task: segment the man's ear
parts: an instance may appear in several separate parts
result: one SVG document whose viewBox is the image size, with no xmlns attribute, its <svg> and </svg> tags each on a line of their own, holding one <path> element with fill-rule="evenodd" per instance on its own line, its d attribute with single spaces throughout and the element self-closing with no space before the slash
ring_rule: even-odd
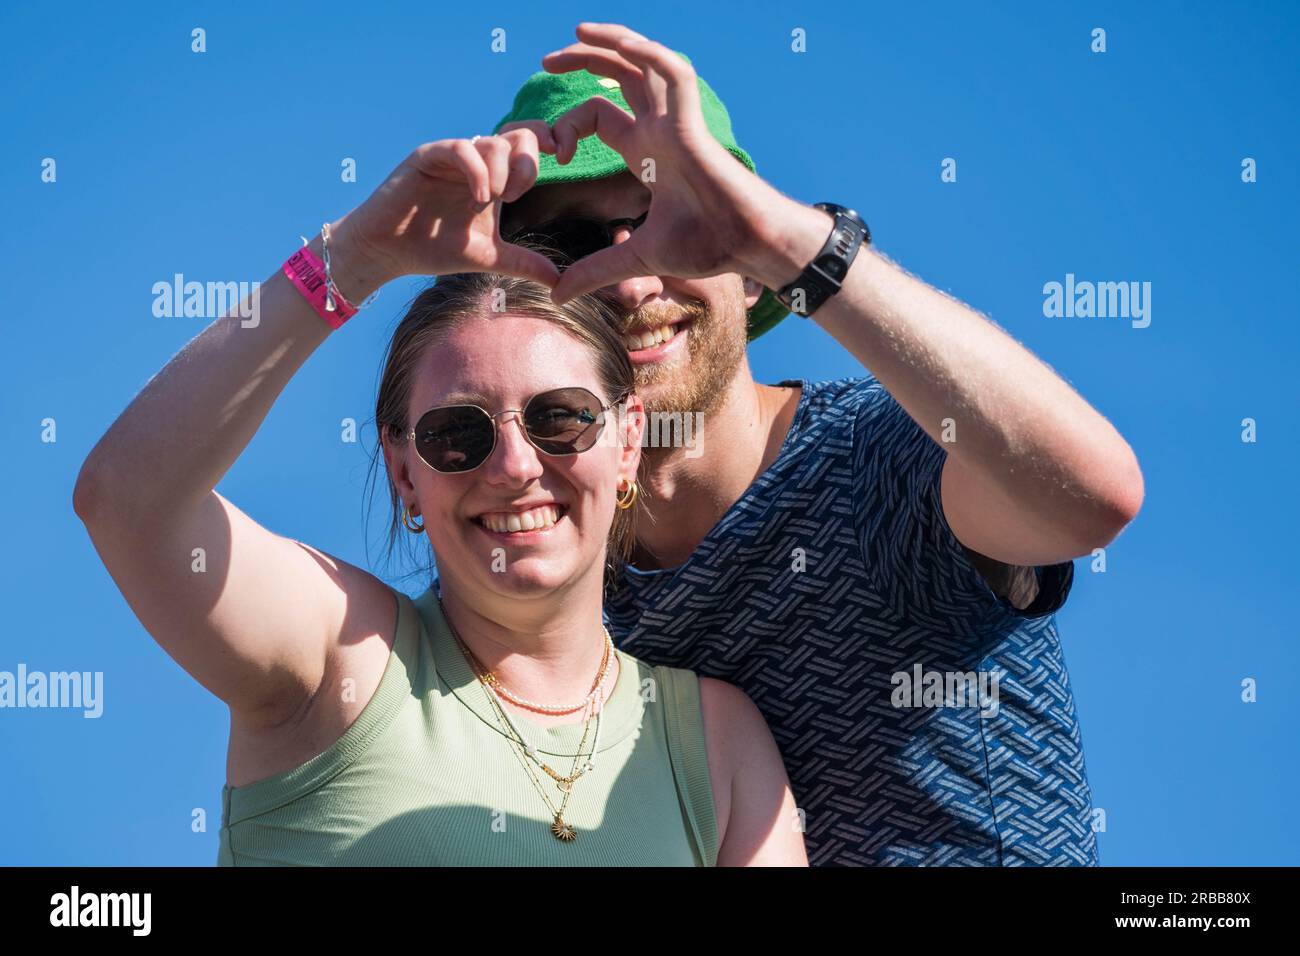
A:
<svg viewBox="0 0 1300 956">
<path fill-rule="evenodd" d="M 756 280 L 749 277 L 744 277 L 743 280 L 746 308 L 752 308 L 756 303 L 762 294 L 764 288 L 762 284 Z"/>
</svg>

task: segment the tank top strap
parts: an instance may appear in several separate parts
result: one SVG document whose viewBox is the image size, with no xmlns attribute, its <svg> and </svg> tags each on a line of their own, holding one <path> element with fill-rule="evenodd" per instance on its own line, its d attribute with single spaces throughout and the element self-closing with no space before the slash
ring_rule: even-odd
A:
<svg viewBox="0 0 1300 956">
<path fill-rule="evenodd" d="M 705 742 L 698 676 L 693 671 L 659 665 L 654 667 L 654 676 L 662 692 L 669 753 L 679 797 L 686 814 L 695 846 L 704 866 L 716 866 L 718 851 L 718 835 Z"/>
</svg>

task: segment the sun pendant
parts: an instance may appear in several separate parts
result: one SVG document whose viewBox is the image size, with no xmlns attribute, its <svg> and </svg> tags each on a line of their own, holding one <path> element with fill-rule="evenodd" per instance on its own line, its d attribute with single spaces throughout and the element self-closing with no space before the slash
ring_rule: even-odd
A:
<svg viewBox="0 0 1300 956">
<path fill-rule="evenodd" d="M 562 816 L 557 814 L 551 827 L 552 834 L 559 840 L 563 842 L 573 842 L 576 838 L 576 831 L 570 826 L 564 822 Z"/>
</svg>

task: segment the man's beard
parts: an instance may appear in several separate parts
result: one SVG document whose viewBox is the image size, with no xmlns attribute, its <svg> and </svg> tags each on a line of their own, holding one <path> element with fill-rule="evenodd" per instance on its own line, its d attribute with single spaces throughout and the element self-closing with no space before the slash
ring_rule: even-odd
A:
<svg viewBox="0 0 1300 956">
<path fill-rule="evenodd" d="M 686 332 L 687 361 L 635 365 L 635 390 L 645 404 L 647 412 L 709 414 L 725 400 L 728 388 L 745 356 L 747 341 L 743 298 L 728 296 L 722 307 L 728 314 L 734 309 L 740 310 L 740 317 L 731 314 L 715 315 L 704 302 L 692 300 L 678 307 L 639 311 L 628 317 L 628 325 L 643 326 L 683 318 L 691 323 Z"/>
</svg>

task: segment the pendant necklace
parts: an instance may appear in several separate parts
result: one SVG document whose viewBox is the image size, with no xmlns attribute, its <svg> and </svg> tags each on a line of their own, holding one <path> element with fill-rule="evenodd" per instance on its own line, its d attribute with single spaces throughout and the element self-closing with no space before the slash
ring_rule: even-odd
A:
<svg viewBox="0 0 1300 956">
<path fill-rule="evenodd" d="M 522 706 L 549 713 L 562 713 L 589 707 L 591 712 L 584 722 L 584 731 L 569 775 L 562 776 L 539 758 L 537 750 L 520 734 L 496 695 L 506 690 L 492 672 L 485 668 L 459 637 L 444 611 L 443 615 L 463 655 L 474 671 L 514 752 L 552 815 L 551 833 L 557 840 L 567 843 L 575 840 L 578 832 L 563 818 L 576 780 L 595 769 L 595 754 L 599 748 L 603 711 L 596 712 L 596 699 L 604 685 L 612 658 L 612 642 L 607 629 L 605 651 L 592 690 L 584 701 L 572 708 L 550 707 L 521 700 L 507 692 L 502 696 Z M 530 759 L 551 777 L 564 796 L 558 809 L 547 796 L 543 787 L 524 756 Z M 586 760 L 582 762 L 583 750 L 590 732 L 593 716 L 596 723 L 595 739 Z"/>
</svg>

